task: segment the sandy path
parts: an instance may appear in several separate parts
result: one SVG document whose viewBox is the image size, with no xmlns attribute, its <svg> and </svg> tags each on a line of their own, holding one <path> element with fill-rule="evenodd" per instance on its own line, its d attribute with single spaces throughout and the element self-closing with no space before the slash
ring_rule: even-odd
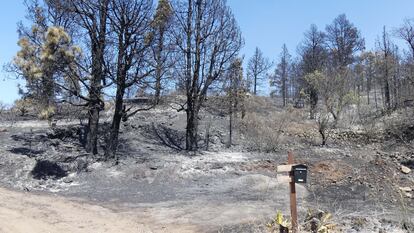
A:
<svg viewBox="0 0 414 233">
<path fill-rule="evenodd" d="M 139 218 L 131 212 L 115 212 L 109 209 L 94 205 L 77 202 L 60 197 L 52 196 L 47 196 L 11 191 L 0 188 L 0 233 L 43 233 L 72 232 L 70 233 L 92 232 L 101 233 L 105 232 L 130 233 L 171 232 L 192 232 L 187 229 L 176 226 L 167 227 L 152 223 Z"/>
</svg>

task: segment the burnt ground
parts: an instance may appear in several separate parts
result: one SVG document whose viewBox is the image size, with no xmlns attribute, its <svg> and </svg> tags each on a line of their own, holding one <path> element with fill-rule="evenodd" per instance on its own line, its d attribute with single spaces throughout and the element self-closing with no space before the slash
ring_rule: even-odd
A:
<svg viewBox="0 0 414 233">
<path fill-rule="evenodd" d="M 60 120 L 55 129 L 50 129 L 46 122 L 30 120 L 17 122 L 12 126 L 7 122 L 1 123 L 0 142 L 0 184 L 4 187 L 25 192 L 50 193 L 75 199 L 79 198 L 120 211 L 130 209 L 141 211 L 143 217 L 154 219 L 154 223 L 190 224 L 196 226 L 200 232 L 268 232 L 266 225 L 279 210 L 289 215 L 288 184 L 276 180 L 276 166 L 285 163 L 288 149 L 294 151 L 298 162 L 307 164 L 310 168 L 309 181 L 306 185 L 297 185 L 300 219 L 302 224 L 308 209 L 317 209 L 332 212 L 337 231 L 352 232 L 400 232 L 405 229 L 411 229 L 414 216 L 414 201 L 400 191 L 400 187 L 414 187 L 414 172 L 403 174 L 400 170 L 401 163 L 414 169 L 414 151 L 408 145 L 389 140 L 367 142 L 352 134 L 348 139 L 338 133 L 326 147 L 319 146 L 313 132 L 309 134 L 286 130 L 277 150 L 272 152 L 258 152 L 252 149 L 247 138 L 238 132 L 234 147 L 226 149 L 226 118 L 218 114 L 205 114 L 200 127 L 200 145 L 205 146 L 202 142 L 206 125 L 211 124 L 209 150 L 192 155 L 181 150 L 183 146 L 185 115 L 165 106 L 138 114 L 122 126 L 119 165 L 104 161 L 102 157 L 85 154 L 82 145 L 82 128 L 76 122 Z M 312 123 L 306 123 L 294 127 L 304 129 Z M 109 116 L 101 120 L 109 121 Z"/>
</svg>

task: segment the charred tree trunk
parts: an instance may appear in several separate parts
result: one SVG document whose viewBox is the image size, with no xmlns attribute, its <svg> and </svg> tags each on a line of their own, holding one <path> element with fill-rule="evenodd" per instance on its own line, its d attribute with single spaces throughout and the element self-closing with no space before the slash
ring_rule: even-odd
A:
<svg viewBox="0 0 414 233">
<path fill-rule="evenodd" d="M 125 90 L 124 88 L 118 88 L 117 91 L 116 95 L 115 108 L 109 136 L 106 143 L 107 147 L 105 153 L 105 155 L 107 159 L 114 158 L 116 164 L 118 163 L 117 148 L 118 148 L 119 136 L 119 132 L 121 121 L 123 117 L 125 114 L 123 106 L 123 98 Z"/>
<path fill-rule="evenodd" d="M 186 139 L 186 150 L 191 151 L 197 151 L 198 149 L 198 126 L 199 122 L 198 115 L 197 104 L 192 101 L 191 102 L 187 108 L 188 108 L 186 112 L 187 114 L 187 118 Z"/>
<path fill-rule="evenodd" d="M 162 54 L 164 47 L 163 42 L 164 44 L 164 30 L 166 29 L 160 28 L 159 30 L 159 34 L 158 43 L 156 51 L 156 62 L 155 77 L 156 81 L 155 86 L 155 103 L 158 104 L 159 104 L 160 100 L 161 92 L 162 87 L 161 86 L 162 77 L 163 63 L 162 58 Z"/>
<path fill-rule="evenodd" d="M 88 131 L 86 149 L 89 153 L 98 154 L 97 141 L 98 143 L 99 119 L 100 112 L 104 107 L 104 103 L 101 99 L 102 88 L 101 84 L 104 80 L 104 73 L 103 69 L 104 63 L 104 54 L 106 42 L 106 33 L 108 5 L 109 1 L 108 0 L 104 0 L 100 2 L 99 13 L 99 27 L 97 21 L 93 19 L 93 26 L 88 28 L 91 42 L 92 64 L 92 78 L 90 82 L 89 96 L 90 100 L 88 114 L 89 112 L 88 125 Z"/>
<path fill-rule="evenodd" d="M 310 92 L 310 119 L 315 119 L 315 115 L 318 101 L 318 94 L 316 90 L 312 89 Z"/>
<path fill-rule="evenodd" d="M 385 76 L 384 85 L 385 104 L 385 105 L 387 112 L 391 109 L 391 102 L 390 91 L 390 87 L 387 76 Z"/>
<path fill-rule="evenodd" d="M 42 80 L 42 84 L 43 88 L 41 98 L 39 102 L 41 103 L 43 110 L 44 110 L 55 105 L 54 100 L 55 93 L 54 86 L 53 74 L 50 72 L 46 72 Z"/>
<path fill-rule="evenodd" d="M 101 60 L 96 57 L 92 59 L 94 59 L 93 72 L 91 83 L 90 92 L 89 94 L 90 98 L 88 114 L 88 131 L 86 148 L 87 152 L 95 154 L 99 153 L 98 152 L 97 145 L 99 130 L 99 121 L 100 111 L 103 109 L 104 105 L 100 98 L 101 90 L 102 68 L 100 64 Z"/>
<path fill-rule="evenodd" d="M 86 150 L 91 153 L 96 154 L 98 153 L 97 146 L 98 135 L 99 123 L 99 119 L 100 111 L 103 109 L 104 105 L 100 98 L 101 90 L 101 80 L 102 76 L 101 65 L 96 63 L 100 61 L 95 61 L 93 74 L 91 82 L 90 93 L 90 98 L 88 114 L 88 132 Z"/>
<path fill-rule="evenodd" d="M 375 86 L 374 87 L 374 94 L 375 106 L 377 112 L 378 110 L 378 103 L 377 94 L 377 90 Z"/>
<path fill-rule="evenodd" d="M 369 77 L 367 77 L 366 94 L 367 92 L 367 104 L 370 105 L 370 99 L 371 83 L 371 78 Z"/>
<path fill-rule="evenodd" d="M 254 95 L 257 95 L 257 80 L 258 78 L 256 74 L 254 76 Z"/>
<path fill-rule="evenodd" d="M 285 74 L 283 74 L 282 81 L 282 95 L 283 103 L 283 107 L 286 107 L 287 103 L 287 87 Z"/>
<path fill-rule="evenodd" d="M 195 58 L 194 71 L 192 76 L 191 74 L 191 30 L 188 30 L 190 33 L 188 34 L 187 43 L 188 48 L 187 59 L 189 61 L 190 67 L 187 67 L 189 74 L 189 82 L 187 88 L 187 118 L 186 141 L 186 150 L 190 151 L 194 151 L 198 150 L 198 127 L 199 121 L 198 116 L 199 110 L 201 106 L 201 101 L 203 101 L 203 97 L 200 98 L 199 81 L 200 77 L 201 61 L 201 34 L 202 4 L 202 0 L 196 0 L 195 4 L 197 8 L 197 17 L 195 25 Z M 191 17 L 192 13 L 189 13 L 188 22 L 190 26 L 189 29 L 191 28 Z M 192 6 L 189 5 L 189 12 L 192 11 Z M 189 2 L 191 5 L 191 0 Z"/>
<path fill-rule="evenodd" d="M 87 133 L 88 131 L 87 138 L 86 151 L 92 153 L 92 154 L 96 154 L 98 153 L 97 146 L 98 137 L 99 123 L 100 107 L 101 108 L 99 104 L 93 103 L 91 100 L 90 106 L 88 112 L 89 115 L 88 120 L 88 128 Z"/>
<path fill-rule="evenodd" d="M 230 148 L 232 145 L 233 127 L 233 107 L 231 102 L 231 105 L 229 115 L 229 139 L 227 147 Z"/>
<path fill-rule="evenodd" d="M 191 54 L 192 24 L 192 15 L 193 11 L 192 6 L 192 0 L 188 0 L 187 24 L 186 35 L 186 52 L 185 50 L 186 56 L 186 86 L 187 104 L 186 113 L 187 117 L 186 136 L 186 150 L 194 150 L 194 135 L 197 133 L 194 133 L 195 129 L 194 106 L 193 102 L 194 100 L 193 96 L 192 79 L 192 58 Z"/>
</svg>

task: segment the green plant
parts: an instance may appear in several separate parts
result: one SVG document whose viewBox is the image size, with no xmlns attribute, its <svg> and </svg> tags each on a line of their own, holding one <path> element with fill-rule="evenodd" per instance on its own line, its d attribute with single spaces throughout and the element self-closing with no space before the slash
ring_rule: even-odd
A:
<svg viewBox="0 0 414 233">
<path fill-rule="evenodd" d="M 278 232 L 276 231 L 282 232 L 284 231 L 289 232 L 289 228 L 291 227 L 291 221 L 290 219 L 286 219 L 280 211 L 278 211 L 275 218 L 271 220 L 272 221 L 268 223 L 267 226 L 270 232 Z"/>
</svg>

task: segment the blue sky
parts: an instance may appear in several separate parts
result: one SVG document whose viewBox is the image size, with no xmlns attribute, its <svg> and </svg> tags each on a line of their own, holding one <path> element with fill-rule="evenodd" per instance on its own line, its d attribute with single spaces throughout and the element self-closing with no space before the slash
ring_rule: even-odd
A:
<svg viewBox="0 0 414 233">
<path fill-rule="evenodd" d="M 245 41 L 245 46 L 242 51 L 247 61 L 257 45 L 269 59 L 276 60 L 281 50 L 281 45 L 285 42 L 291 54 L 295 54 L 297 45 L 303 38 L 303 34 L 309 27 L 313 23 L 322 29 L 341 13 L 345 13 L 350 21 L 354 23 L 361 31 L 366 41 L 367 50 L 373 48 L 377 37 L 381 32 L 384 25 L 388 28 L 392 29 L 399 26 L 405 18 L 414 18 L 414 0 L 282 0 L 227 0 L 232 9 L 241 28 Z M 18 49 L 17 44 L 16 22 L 24 19 L 25 10 L 21 0 L 1 0 L 0 5 L 0 65 L 10 61 Z M 0 102 L 11 104 L 17 97 L 17 81 L 10 79 L 10 75 L 0 70 Z M 405 44 L 395 38 L 396 43 L 402 48 L 406 48 Z"/>
</svg>

